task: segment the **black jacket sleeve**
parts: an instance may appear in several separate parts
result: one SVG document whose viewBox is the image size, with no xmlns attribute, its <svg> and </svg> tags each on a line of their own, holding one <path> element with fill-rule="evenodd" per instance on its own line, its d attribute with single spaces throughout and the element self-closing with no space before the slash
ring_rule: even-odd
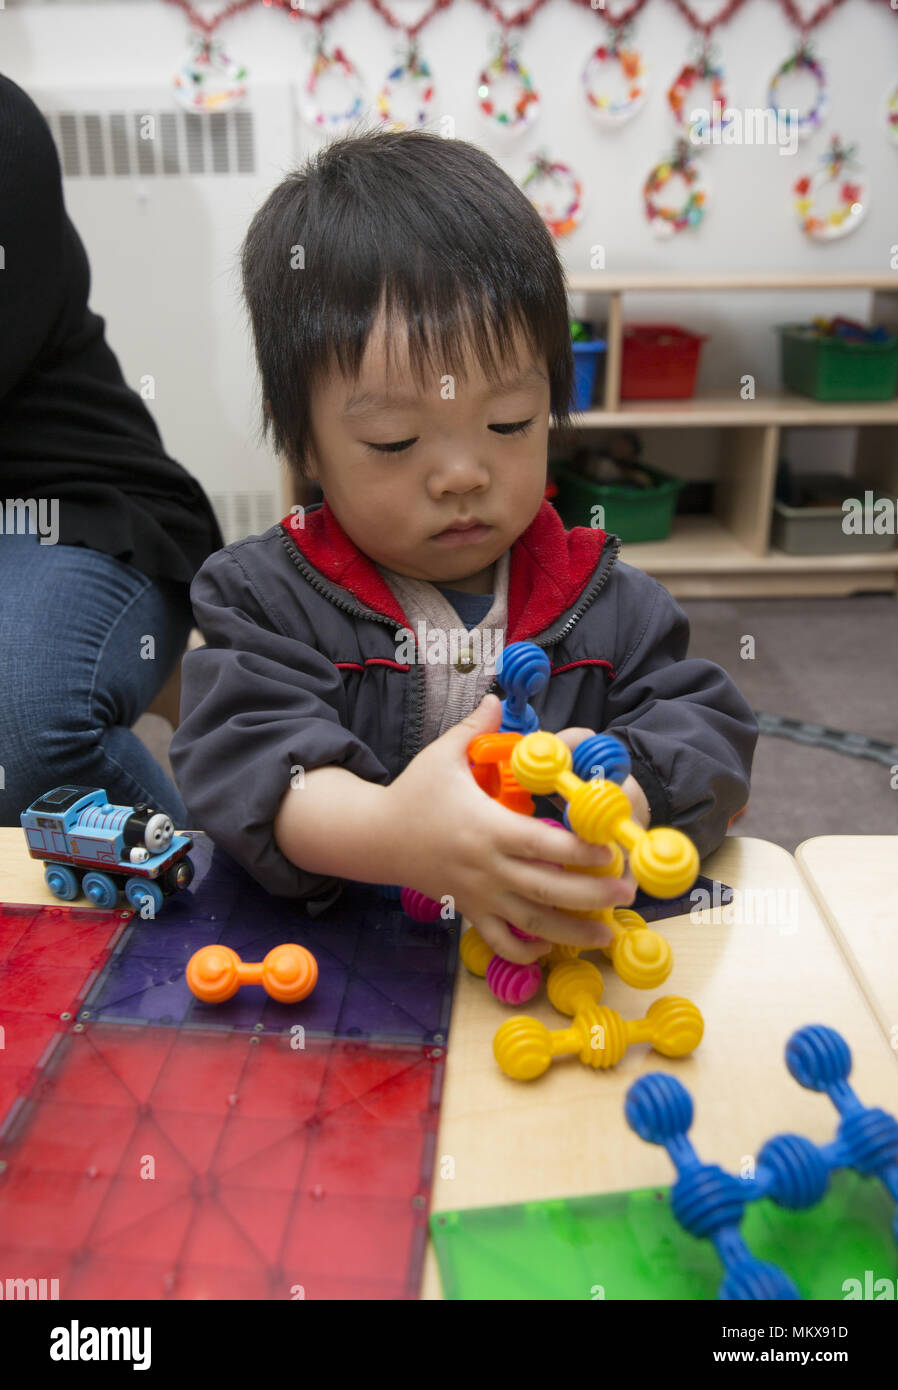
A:
<svg viewBox="0 0 898 1390">
<path fill-rule="evenodd" d="M 714 662 L 688 657 L 689 625 L 685 613 L 662 585 L 630 567 L 620 566 L 617 578 L 632 591 L 625 608 L 639 617 L 622 642 L 607 696 L 605 731 L 620 738 L 631 754 L 633 775 L 645 791 L 654 824 L 675 825 L 692 839 L 702 858 L 717 848 L 725 835 L 730 818 L 747 804 L 753 754 L 759 729 L 753 712 L 727 673 Z"/>
<path fill-rule="evenodd" d="M 207 645 L 186 654 L 182 666 L 181 723 L 173 738 L 170 755 L 177 783 L 191 816 L 191 826 L 205 831 L 272 894 L 318 900 L 319 910 L 339 894 L 341 881 L 306 872 L 286 860 L 273 839 L 273 821 L 290 782 L 323 765 L 340 765 L 368 781 L 387 784 L 390 775 L 371 749 L 348 729 L 344 690 L 338 669 L 309 642 L 282 634 L 235 555 L 226 549 L 209 558 L 190 587 L 194 613 Z"/>
</svg>

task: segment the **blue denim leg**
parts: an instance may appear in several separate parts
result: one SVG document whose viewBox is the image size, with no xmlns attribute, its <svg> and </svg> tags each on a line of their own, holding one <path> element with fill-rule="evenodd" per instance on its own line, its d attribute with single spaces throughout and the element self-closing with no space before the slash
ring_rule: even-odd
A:
<svg viewBox="0 0 898 1390">
<path fill-rule="evenodd" d="M 169 814 L 179 828 L 186 824 L 186 810 L 172 782 L 130 728 L 165 683 L 185 647 L 193 620 L 184 586 L 157 583 L 113 557 L 79 546 L 41 545 L 35 535 L 2 535 L 0 544 L 0 825 L 18 825 L 20 812 L 42 793 L 64 782 L 104 788 L 113 804 L 147 802 Z"/>
</svg>

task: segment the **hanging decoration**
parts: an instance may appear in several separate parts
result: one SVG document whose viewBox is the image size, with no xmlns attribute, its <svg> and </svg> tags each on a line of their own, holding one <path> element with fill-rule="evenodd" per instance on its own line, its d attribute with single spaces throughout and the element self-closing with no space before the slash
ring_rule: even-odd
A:
<svg viewBox="0 0 898 1390">
<path fill-rule="evenodd" d="M 631 44 L 631 32 L 620 25 L 616 25 L 608 42 L 596 47 L 587 62 L 582 75 L 584 93 L 591 113 L 600 124 L 607 126 L 620 126 L 637 114 L 645 102 L 648 67 L 642 56 Z"/>
<path fill-rule="evenodd" d="M 893 143 L 898 144 L 898 81 L 891 88 L 886 97 L 884 105 L 884 118 L 886 129 Z"/>
<path fill-rule="evenodd" d="M 492 129 L 513 135 L 521 134 L 532 126 L 539 112 L 540 99 L 527 68 L 519 61 L 515 47 L 503 32 L 499 38 L 498 51 L 488 66 L 481 71 L 478 81 L 477 90 L 480 112 L 489 121 Z"/>
<path fill-rule="evenodd" d="M 855 157 L 856 146 L 842 147 L 837 136 L 833 136 L 828 153 L 821 157 L 822 167 L 810 175 L 800 177 L 793 185 L 794 208 L 805 234 L 815 240 L 831 240 L 844 236 L 857 228 L 867 210 L 868 196 L 866 182 L 862 179 Z"/>
<path fill-rule="evenodd" d="M 247 68 L 227 53 L 221 43 L 208 34 L 195 30 L 190 37 L 190 45 L 174 78 L 176 100 L 187 110 L 194 113 L 222 112 L 240 105 L 246 94 Z"/>
<path fill-rule="evenodd" d="M 298 104 L 301 117 L 312 127 L 334 135 L 343 133 L 364 113 L 365 105 L 362 80 L 355 66 L 339 46 L 328 52 L 323 27 L 319 27 L 316 37 L 312 69 L 300 89 Z"/>
<path fill-rule="evenodd" d="M 520 185 L 552 234 L 557 239 L 568 235 L 580 224 L 583 208 L 583 189 L 581 181 L 567 164 L 549 160 L 543 151 L 532 156 L 532 165 Z"/>
<path fill-rule="evenodd" d="M 687 139 L 680 139 L 671 158 L 655 166 L 648 175 L 643 188 L 645 214 L 656 237 L 667 239 L 680 232 L 698 227 L 705 216 L 710 194 L 709 184 Z M 678 179 L 686 186 L 686 198 L 678 204 L 664 200 L 664 191 L 673 179 Z"/>
<path fill-rule="evenodd" d="M 724 80 L 724 69 L 706 40 L 698 55 L 686 63 L 677 75 L 667 93 L 669 107 L 676 123 L 683 131 L 687 140 L 693 144 L 709 143 L 717 131 L 722 131 L 732 119 L 732 113 L 728 111 Z M 690 95 L 694 89 L 706 83 L 710 89 L 711 104 L 709 109 L 691 106 Z"/>
<path fill-rule="evenodd" d="M 399 20 L 388 7 L 385 0 L 368 0 L 372 7 L 391 28 L 403 31 L 406 43 L 405 49 L 399 51 L 400 60 L 390 70 L 376 98 L 375 109 L 382 122 L 392 130 L 422 127 L 432 117 L 435 101 L 435 88 L 430 66 L 420 54 L 418 37 L 425 26 L 437 13 L 450 5 L 453 0 L 435 0 L 414 24 L 408 25 Z"/>
<path fill-rule="evenodd" d="M 805 139 L 821 127 L 828 105 L 829 97 L 825 72 L 820 62 L 812 53 L 806 40 L 802 40 L 795 52 L 781 64 L 771 80 L 766 105 L 776 113 L 778 123 L 788 131 L 795 127 L 799 139 Z M 811 74 L 816 84 L 816 95 L 812 106 L 801 113 L 783 104 L 782 88 L 789 78 L 800 72 Z"/>
<path fill-rule="evenodd" d="M 436 93 L 429 65 L 420 56 L 415 42 L 406 50 L 402 60 L 389 73 L 376 99 L 376 110 L 383 124 L 393 130 L 421 127 L 431 118 Z"/>
</svg>

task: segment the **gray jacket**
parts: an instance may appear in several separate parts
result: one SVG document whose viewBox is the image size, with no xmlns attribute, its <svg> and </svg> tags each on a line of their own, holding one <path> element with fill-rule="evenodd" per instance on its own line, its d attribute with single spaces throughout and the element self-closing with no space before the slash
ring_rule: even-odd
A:
<svg viewBox="0 0 898 1390">
<path fill-rule="evenodd" d="M 397 661 L 396 633 L 410 622 L 373 562 L 348 539 L 326 502 L 289 517 L 260 536 L 251 536 L 210 556 L 194 579 L 190 596 L 206 645 L 183 658 L 181 721 L 170 748 L 173 769 L 193 827 L 205 830 L 271 893 L 306 899 L 310 911 L 319 910 L 341 892 L 341 882 L 297 868 L 281 854 L 273 838 L 273 820 L 292 777 L 334 763 L 375 784 L 389 785 L 421 748 L 425 664 Z M 687 657 L 689 621 L 660 583 L 620 561 L 618 538 L 583 527 L 566 532 L 554 508 L 545 501 L 533 523 L 513 545 L 510 555 L 506 643 L 528 639 L 546 648 L 553 668 L 547 687 L 532 699 L 542 727 L 554 731 L 575 725 L 613 733 L 625 743 L 656 824 L 673 824 L 688 833 L 703 857 L 719 846 L 730 820 L 746 803 L 758 722 L 734 683 L 717 664 Z"/>
</svg>

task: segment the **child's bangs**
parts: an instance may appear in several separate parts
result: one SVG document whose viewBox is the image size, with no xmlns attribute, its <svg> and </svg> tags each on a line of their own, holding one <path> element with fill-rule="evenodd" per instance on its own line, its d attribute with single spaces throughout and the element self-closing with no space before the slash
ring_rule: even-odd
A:
<svg viewBox="0 0 898 1390">
<path fill-rule="evenodd" d="M 539 357 L 539 327 L 529 321 L 519 305 L 490 305 L 488 296 L 479 285 L 435 284 L 432 279 L 391 278 L 385 281 L 362 322 L 356 313 L 354 330 L 333 342 L 334 361 L 342 374 L 356 380 L 373 331 L 382 328 L 388 379 L 403 381 L 410 374 L 422 392 L 447 378 L 466 383 L 471 364 L 476 364 L 489 384 L 498 387 L 510 378 L 527 353 Z"/>
</svg>

